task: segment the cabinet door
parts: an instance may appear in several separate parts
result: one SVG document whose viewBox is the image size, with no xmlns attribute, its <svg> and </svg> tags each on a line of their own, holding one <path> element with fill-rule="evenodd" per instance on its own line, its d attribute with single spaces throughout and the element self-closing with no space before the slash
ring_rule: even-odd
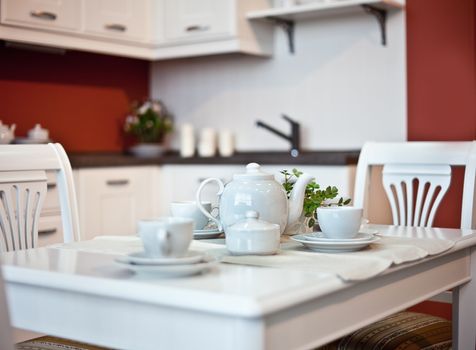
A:
<svg viewBox="0 0 476 350">
<path fill-rule="evenodd" d="M 79 30 L 81 21 L 81 2 L 77 0 L 1 0 L 1 22 L 7 24 L 33 27 L 56 30 Z"/>
<path fill-rule="evenodd" d="M 165 33 L 167 41 L 193 41 L 212 40 L 234 35 L 235 21 L 235 5 L 233 0 L 166 0 L 165 7 L 166 18 L 165 19 Z"/>
<path fill-rule="evenodd" d="M 61 215 L 59 214 L 57 215 L 51 215 L 41 216 L 39 220 L 38 231 L 38 246 L 45 246 L 57 243 L 61 243 L 64 242 L 63 232 L 62 228 Z"/>
<path fill-rule="evenodd" d="M 115 168 L 87 169 L 78 170 L 77 178 L 78 182 L 79 213 L 80 217 L 82 239 L 89 239 L 99 235 L 126 235 L 135 234 L 138 220 L 152 217 L 154 209 L 153 203 L 155 196 L 155 182 L 153 169 L 146 167 L 119 167 Z"/>
<path fill-rule="evenodd" d="M 123 40 L 145 41 L 147 37 L 147 33 L 150 0 L 84 0 L 84 30 L 89 33 L 102 36 Z"/>
<path fill-rule="evenodd" d="M 170 210 L 169 206 L 171 201 L 178 201 L 195 200 L 195 196 L 199 186 L 202 181 L 208 178 L 213 177 L 221 179 L 225 183 L 231 182 L 233 174 L 237 173 L 241 173 L 245 171 L 244 166 L 234 165 L 164 165 L 161 170 L 160 193 L 160 215 L 170 215 Z M 217 193 L 219 189 L 214 181 L 206 186 L 202 192 L 201 200 L 212 202 L 214 206 L 218 204 Z"/>
</svg>

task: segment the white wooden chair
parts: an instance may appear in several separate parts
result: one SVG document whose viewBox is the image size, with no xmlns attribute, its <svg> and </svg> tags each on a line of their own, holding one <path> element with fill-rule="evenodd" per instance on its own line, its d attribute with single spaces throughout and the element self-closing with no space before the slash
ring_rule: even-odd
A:
<svg viewBox="0 0 476 350">
<path fill-rule="evenodd" d="M 52 171 L 56 173 L 59 196 L 64 237 L 65 243 L 80 239 L 79 222 L 71 165 L 63 148 L 60 144 L 50 144 L 44 145 L 0 145 L 0 253 L 5 252 L 36 247 L 38 239 L 38 221 L 43 202 L 46 195 L 47 185 L 46 171 Z M 96 350 L 101 348 L 68 340 L 46 336 L 30 340 L 16 345 L 15 349 L 24 350 L 30 349 L 55 350 L 67 349 L 74 350 Z M 13 349 L 12 336 L 5 299 L 5 293 L 0 269 L 0 350 Z"/>
<path fill-rule="evenodd" d="M 364 145 L 361 152 L 357 168 L 353 202 L 355 206 L 363 207 L 365 213 L 370 183 L 371 166 L 383 166 L 382 176 L 384 187 L 392 210 L 393 224 L 398 225 L 424 227 L 431 227 L 438 207 L 450 184 L 451 178 L 451 166 L 461 166 L 466 167 L 462 211 L 461 228 L 471 228 L 472 222 L 474 191 L 474 170 L 467 166 L 472 152 L 475 148 L 476 142 L 416 142 L 394 143 L 381 143 L 369 142 Z"/>
<path fill-rule="evenodd" d="M 38 222 L 41 209 L 46 194 L 47 184 L 46 171 L 54 171 L 57 176 L 64 240 L 66 242 L 80 239 L 78 214 L 71 167 L 67 156 L 61 144 L 50 144 L 44 145 L 0 145 L 0 252 L 37 247 L 38 231 Z"/>
<path fill-rule="evenodd" d="M 465 173 L 462 203 L 461 228 L 475 228 L 476 224 L 475 186 L 476 168 L 476 142 L 424 142 L 382 143 L 368 142 L 362 148 L 357 168 L 353 202 L 354 206 L 363 207 L 365 214 L 368 207 L 366 203 L 369 196 L 371 170 L 371 166 L 383 166 L 382 175 L 383 185 L 389 201 L 394 225 L 431 227 L 438 207 L 450 184 L 452 171 L 451 166 L 465 166 Z M 396 348 L 400 341 L 407 344 L 414 341 L 416 345 L 435 346 L 439 349 L 451 349 L 451 323 L 443 319 L 419 313 L 401 312 L 363 328 L 323 348 L 324 349 L 379 349 L 384 350 Z M 388 343 L 382 347 L 382 338 Z"/>
</svg>

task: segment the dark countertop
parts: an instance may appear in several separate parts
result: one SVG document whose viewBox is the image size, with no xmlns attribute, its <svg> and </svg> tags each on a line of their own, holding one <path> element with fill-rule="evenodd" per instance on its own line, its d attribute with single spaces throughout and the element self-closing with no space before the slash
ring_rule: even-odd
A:
<svg viewBox="0 0 476 350">
<path fill-rule="evenodd" d="M 105 167 L 151 165 L 178 164 L 186 165 L 199 164 L 221 165 L 238 164 L 246 164 L 252 162 L 263 164 L 308 165 L 342 165 L 357 164 L 359 154 L 360 150 L 349 150 L 347 151 L 303 151 L 298 157 L 294 158 L 290 156 L 289 152 L 264 151 L 256 152 L 238 152 L 230 157 L 200 157 L 196 156 L 189 158 L 183 158 L 176 152 L 170 152 L 160 157 L 154 158 L 138 158 L 130 155 L 119 153 L 104 153 L 100 152 L 84 153 L 68 153 L 72 168 Z"/>
</svg>

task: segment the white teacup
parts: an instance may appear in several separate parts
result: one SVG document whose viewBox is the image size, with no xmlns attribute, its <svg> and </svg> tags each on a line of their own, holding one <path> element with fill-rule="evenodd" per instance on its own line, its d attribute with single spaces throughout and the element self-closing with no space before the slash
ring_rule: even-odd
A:
<svg viewBox="0 0 476 350">
<path fill-rule="evenodd" d="M 193 237 L 193 220 L 189 218 L 173 217 L 163 217 L 150 220 L 142 220 L 138 222 L 138 231 L 143 243 L 145 254 L 149 257 L 153 258 L 168 257 L 181 257 L 186 254 Z"/>
<path fill-rule="evenodd" d="M 322 232 L 327 238 L 343 239 L 347 239 L 355 237 L 359 231 L 363 213 L 363 209 L 349 206 L 333 206 L 331 207 L 321 207 L 317 209 L 317 219 Z"/>
<path fill-rule="evenodd" d="M 193 219 L 194 223 L 194 229 L 199 230 L 203 229 L 209 222 L 209 218 L 203 214 L 197 205 L 195 201 L 175 201 L 170 204 L 170 209 L 173 217 L 182 217 L 189 218 Z M 209 214 L 212 209 L 211 202 L 201 202 L 202 205 Z"/>
</svg>

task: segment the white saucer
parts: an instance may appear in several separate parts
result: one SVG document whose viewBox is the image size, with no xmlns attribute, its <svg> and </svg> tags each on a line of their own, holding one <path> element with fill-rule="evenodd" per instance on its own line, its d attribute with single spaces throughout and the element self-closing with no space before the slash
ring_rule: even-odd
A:
<svg viewBox="0 0 476 350">
<path fill-rule="evenodd" d="M 36 139 L 25 137 L 18 137 L 14 139 L 13 143 L 18 144 L 45 144 L 53 141 L 49 139 Z"/>
<path fill-rule="evenodd" d="M 193 237 L 196 239 L 203 239 L 218 238 L 223 232 L 223 230 L 219 230 L 215 228 L 211 229 L 193 230 Z"/>
<path fill-rule="evenodd" d="M 169 257 L 153 258 L 146 256 L 144 251 L 140 251 L 116 258 L 116 261 L 122 263 L 126 264 L 141 265 L 175 265 L 194 264 L 204 260 L 205 254 L 201 252 L 193 251 L 189 251 L 186 256 L 182 257 Z"/>
<path fill-rule="evenodd" d="M 123 267 L 127 269 L 131 270 L 137 273 L 154 274 L 155 276 L 170 277 L 175 277 L 188 276 L 198 274 L 209 270 L 214 267 L 217 263 L 217 261 L 210 257 L 206 257 L 202 262 L 194 264 L 168 265 L 142 265 L 132 264 L 116 259 L 115 261 Z"/>
<path fill-rule="evenodd" d="M 329 238 L 325 236 L 322 232 L 318 231 L 307 234 L 303 234 L 307 239 L 315 241 L 324 242 L 348 242 L 367 241 L 373 238 L 374 236 L 375 235 L 363 232 L 356 233 L 358 234 L 352 238 Z"/>
<path fill-rule="evenodd" d="M 370 244 L 376 242 L 381 238 L 374 236 L 366 240 L 348 241 L 332 241 L 326 240 L 322 241 L 318 241 L 307 238 L 308 234 L 300 234 L 291 237 L 291 239 L 298 242 L 303 244 L 307 248 L 314 251 L 328 253 L 350 252 L 355 251 L 362 249 L 366 247 Z"/>
</svg>

